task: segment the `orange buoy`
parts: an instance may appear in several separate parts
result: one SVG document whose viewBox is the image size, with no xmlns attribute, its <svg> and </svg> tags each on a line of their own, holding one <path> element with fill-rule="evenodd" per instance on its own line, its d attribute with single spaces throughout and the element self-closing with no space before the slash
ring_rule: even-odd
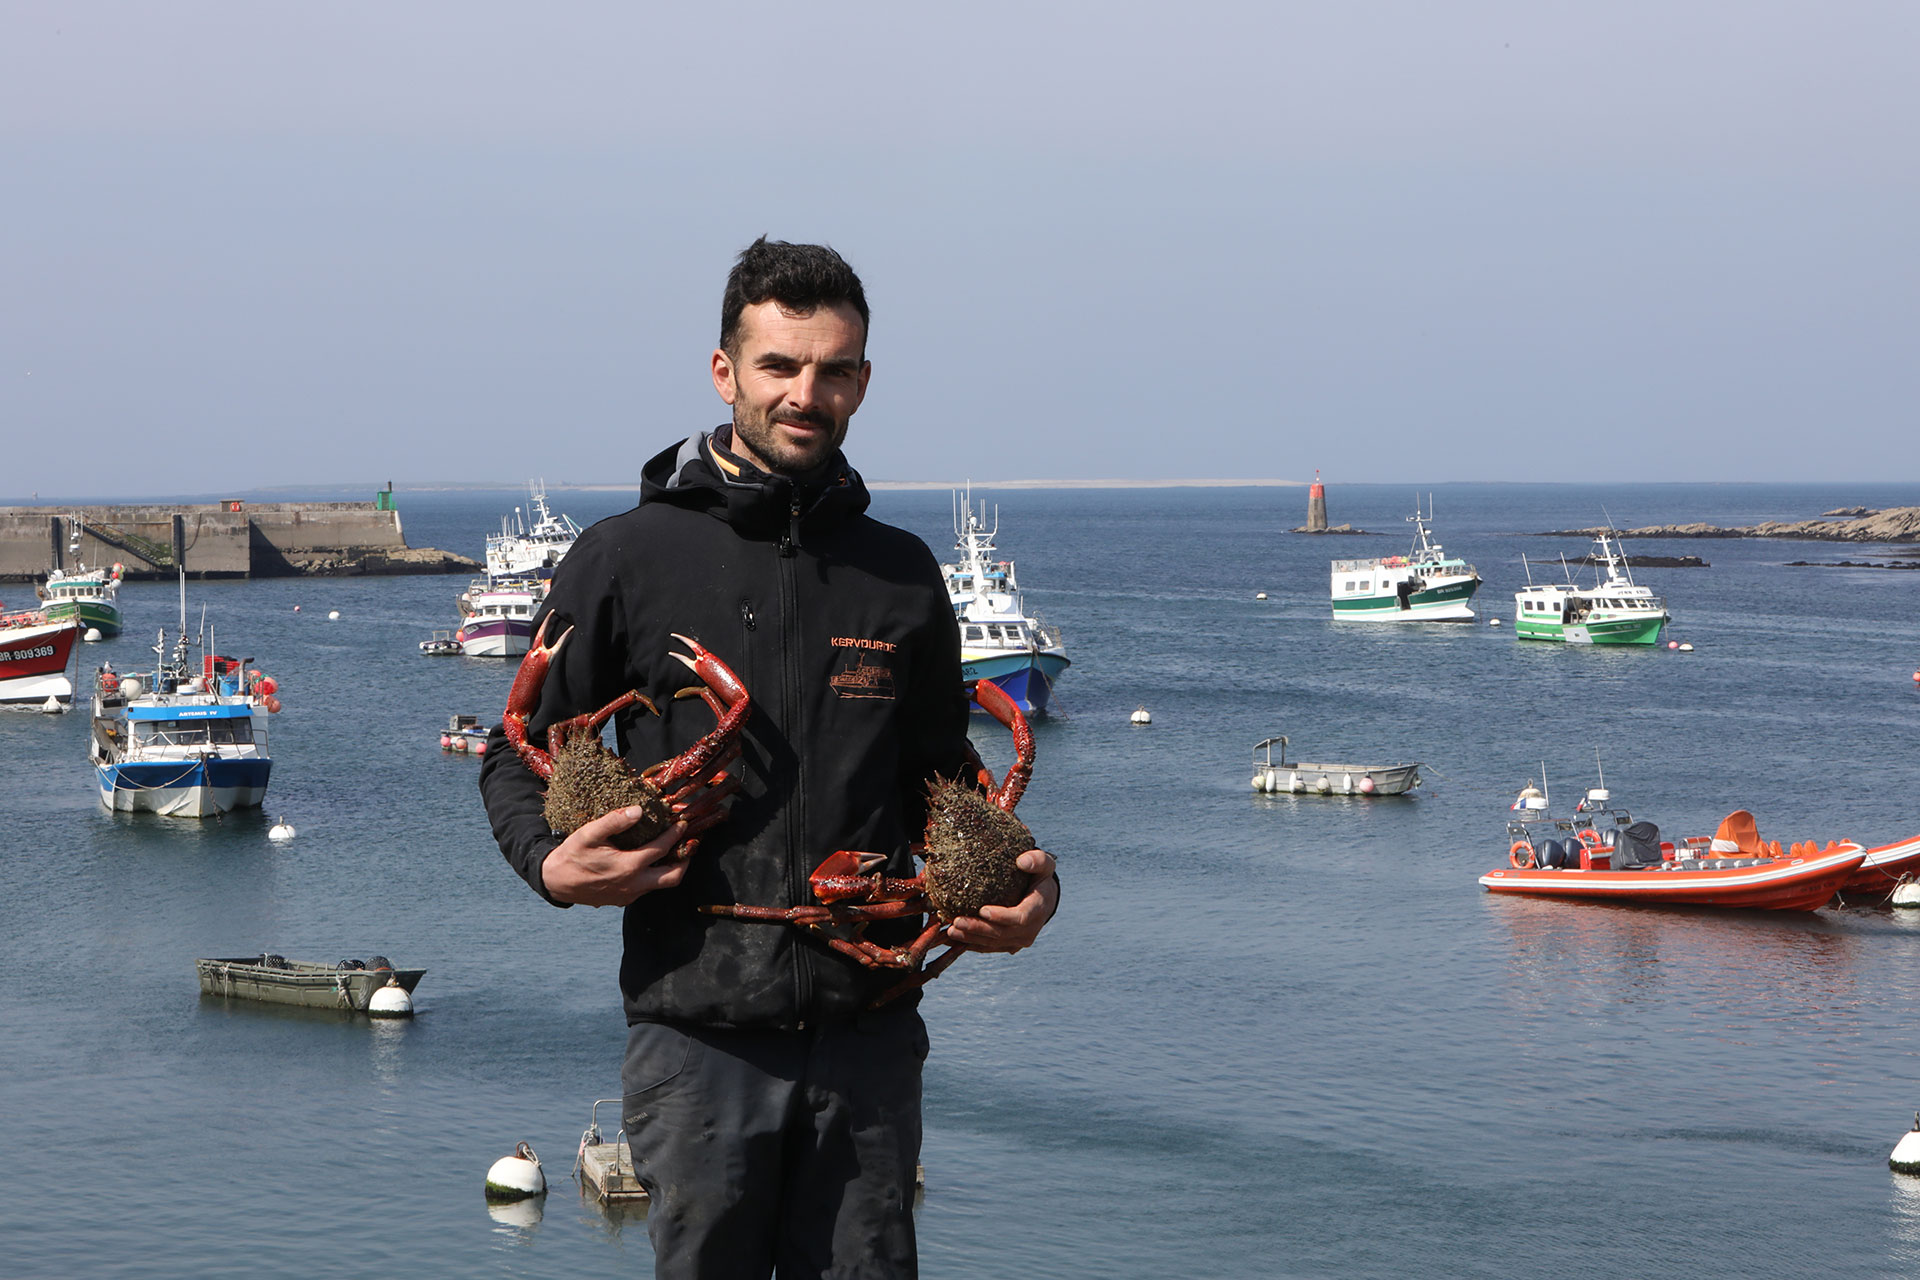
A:
<svg viewBox="0 0 1920 1280">
<path fill-rule="evenodd" d="M 281 702 L 275 697 L 267 696 L 264 704 L 270 714 L 277 714 L 281 709 Z"/>
<path fill-rule="evenodd" d="M 265 695 L 271 696 L 277 692 L 277 683 L 272 677 L 265 677 L 260 680 L 259 685 L 260 692 Z"/>
</svg>

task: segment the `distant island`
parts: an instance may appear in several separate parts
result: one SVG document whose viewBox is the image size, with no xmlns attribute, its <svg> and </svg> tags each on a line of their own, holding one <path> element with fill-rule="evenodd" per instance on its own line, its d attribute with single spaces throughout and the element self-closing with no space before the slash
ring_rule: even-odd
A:
<svg viewBox="0 0 1920 1280">
<path fill-rule="evenodd" d="M 1819 518 L 1790 522 L 1767 521 L 1753 526 L 1724 527 L 1701 523 L 1672 524 L 1613 531 L 1603 527 L 1551 531 L 1537 536 L 1594 537 L 1610 533 L 1617 538 L 1754 538 L 1851 542 L 1906 543 L 1920 542 L 1920 506 L 1875 510 L 1848 507 Z"/>
</svg>

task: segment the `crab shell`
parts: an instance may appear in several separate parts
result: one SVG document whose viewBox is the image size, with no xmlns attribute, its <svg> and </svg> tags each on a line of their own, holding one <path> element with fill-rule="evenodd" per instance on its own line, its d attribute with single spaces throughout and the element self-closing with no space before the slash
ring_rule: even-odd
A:
<svg viewBox="0 0 1920 1280">
<path fill-rule="evenodd" d="M 926 897 L 940 923 L 946 924 L 961 916 L 977 916 L 983 905 L 1016 906 L 1030 891 L 1034 876 L 1015 865 L 1019 855 L 1036 847 L 1032 833 L 1024 823 L 973 788 L 942 779 L 929 786 L 929 817 L 924 854 L 924 884 Z"/>
<path fill-rule="evenodd" d="M 636 805 L 644 811 L 639 820 L 610 840 L 615 848 L 630 849 L 641 847 L 676 821 L 663 793 L 620 757 L 606 748 L 597 738 L 581 735 L 565 740 L 553 756 L 553 775 L 547 787 L 543 814 L 555 834 L 565 837 L 581 826 L 618 809 Z"/>
</svg>

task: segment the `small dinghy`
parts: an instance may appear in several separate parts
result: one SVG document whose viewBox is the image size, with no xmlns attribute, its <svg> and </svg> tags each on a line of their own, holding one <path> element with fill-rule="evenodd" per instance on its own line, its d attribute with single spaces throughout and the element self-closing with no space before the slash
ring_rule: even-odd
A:
<svg viewBox="0 0 1920 1280">
<path fill-rule="evenodd" d="M 1252 789 L 1265 793 L 1382 796 L 1400 795 L 1420 786 L 1419 762 L 1386 765 L 1328 764 L 1286 761 L 1288 738 L 1279 734 L 1256 743 L 1254 749 Z M 1276 743 L 1280 749 L 1280 760 L 1274 761 L 1272 749 Z"/>
<path fill-rule="evenodd" d="M 383 988 L 394 987 L 410 995 L 426 971 L 394 968 L 384 957 L 344 960 L 333 965 L 289 960 L 271 953 L 245 957 L 205 958 L 195 960 L 201 991 L 206 996 L 248 999 L 280 1004 L 380 1013 L 378 997 Z"/>
<path fill-rule="evenodd" d="M 1512 807 L 1524 815 L 1508 822 L 1510 866 L 1481 875 L 1478 882 L 1490 891 L 1618 902 L 1813 911 L 1827 904 L 1863 863 L 1868 851 L 1850 841 L 1830 842 L 1823 848 L 1810 841 L 1783 849 L 1778 842 L 1762 842 L 1752 813 L 1740 809 L 1729 815 L 1711 838 L 1693 837 L 1680 842 L 1663 841 L 1655 823 L 1634 820 L 1626 810 L 1612 806 L 1606 789 L 1590 790 L 1571 820 L 1551 818 L 1545 797 L 1530 784 Z"/>
<path fill-rule="evenodd" d="M 419 641 L 419 649 L 422 654 L 428 656 L 460 656 L 464 651 L 461 641 L 456 639 L 452 630 L 435 630 L 431 639 Z"/>
</svg>

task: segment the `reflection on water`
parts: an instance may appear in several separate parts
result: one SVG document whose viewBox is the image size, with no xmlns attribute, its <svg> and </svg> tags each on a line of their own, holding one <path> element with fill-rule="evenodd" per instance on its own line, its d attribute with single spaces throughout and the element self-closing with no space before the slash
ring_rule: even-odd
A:
<svg viewBox="0 0 1920 1280">
<path fill-rule="evenodd" d="M 496 1224 L 495 1235 L 497 1243 L 504 1245 L 523 1245 L 531 1243 L 533 1233 L 544 1217 L 545 1195 L 540 1195 L 517 1201 L 505 1202 L 487 1201 L 486 1206 L 488 1217 Z"/>
</svg>

